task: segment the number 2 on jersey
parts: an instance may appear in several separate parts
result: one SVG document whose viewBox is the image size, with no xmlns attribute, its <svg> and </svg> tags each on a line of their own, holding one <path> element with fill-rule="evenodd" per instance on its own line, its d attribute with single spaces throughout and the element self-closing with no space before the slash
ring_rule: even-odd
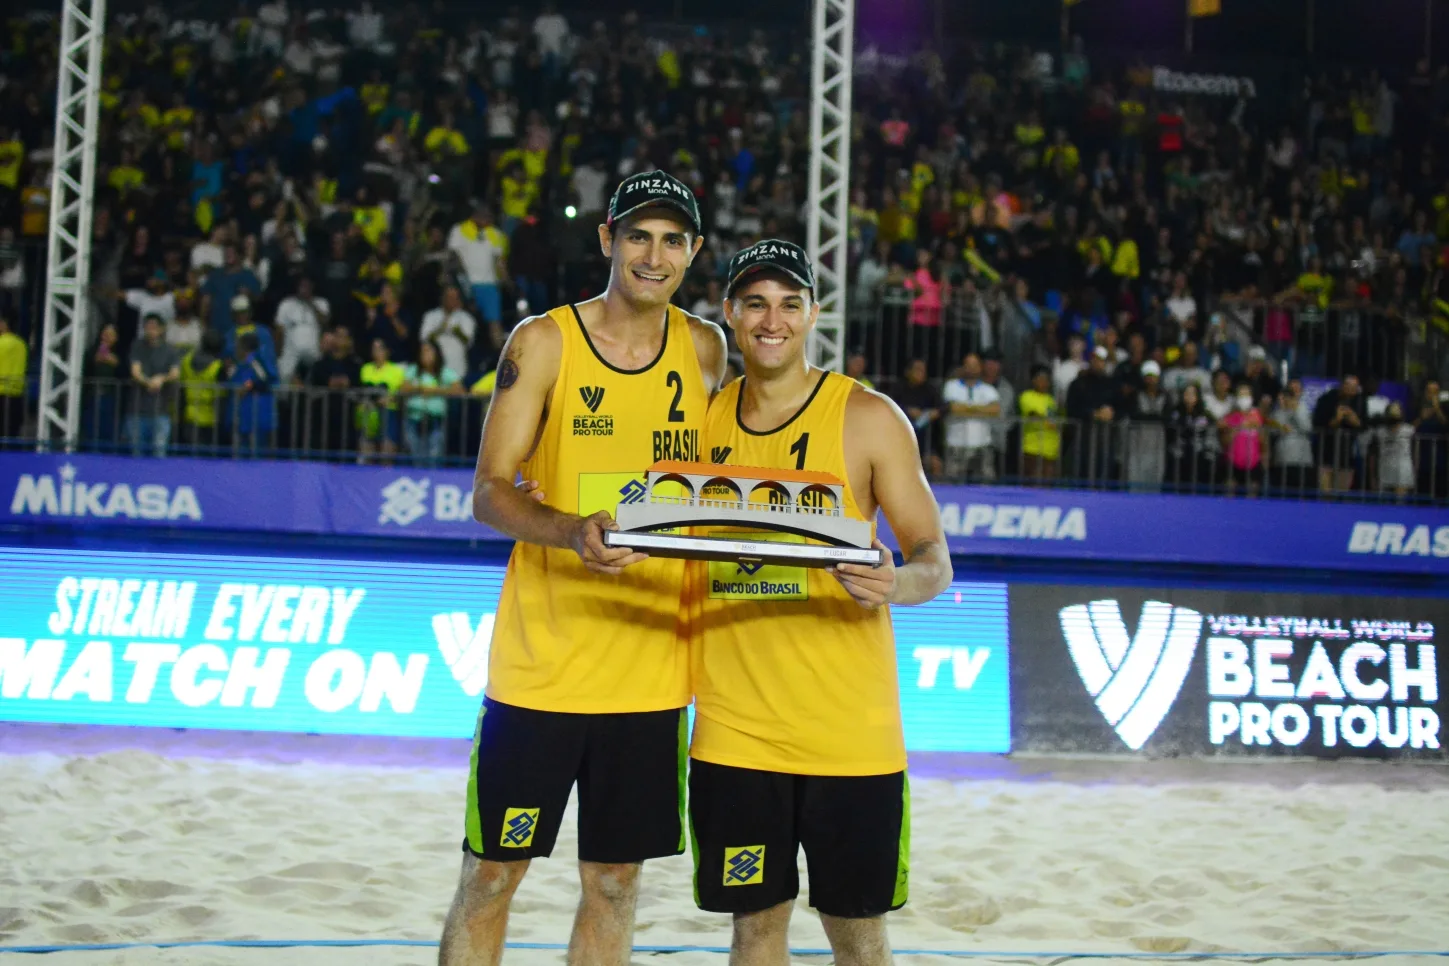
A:
<svg viewBox="0 0 1449 966">
<path fill-rule="evenodd" d="M 796 470 L 803 470 L 805 467 L 806 457 L 810 433 L 806 432 L 801 434 L 794 444 L 793 443 L 788 452 L 796 456 Z"/>
<path fill-rule="evenodd" d="M 666 386 L 674 389 L 674 396 L 669 409 L 668 422 L 685 422 L 685 416 L 679 405 L 682 397 L 683 387 L 682 378 L 677 371 L 672 370 L 667 373 L 666 380 Z"/>
</svg>

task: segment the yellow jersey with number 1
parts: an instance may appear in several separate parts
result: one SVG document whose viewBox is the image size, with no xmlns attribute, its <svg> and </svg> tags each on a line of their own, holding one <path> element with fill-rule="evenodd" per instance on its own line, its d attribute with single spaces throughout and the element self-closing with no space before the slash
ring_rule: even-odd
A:
<svg viewBox="0 0 1449 966">
<path fill-rule="evenodd" d="M 537 710 L 582 713 L 638 712 L 679 708 L 689 704 L 688 654 L 678 635 L 684 561 L 652 557 L 615 577 L 588 572 L 573 551 L 518 542 L 509 559 L 492 636 L 487 694 L 499 702 Z M 520 469 L 524 477 L 541 482 L 548 506 L 585 516 L 645 497 L 645 469 L 659 459 L 697 460 L 708 397 L 686 314 L 670 306 L 658 356 L 648 366 L 630 371 L 617 368 L 598 355 L 574 306 L 565 306 L 549 313 L 563 335 L 560 367 L 536 450 Z"/>
<path fill-rule="evenodd" d="M 686 597 L 696 709 L 691 757 L 711 763 L 773 772 L 831 776 L 890 774 L 905 769 L 906 761 L 898 693 L 894 639 L 888 606 L 869 611 L 858 605 L 829 570 L 726 562 L 689 563 Z M 738 415 L 744 379 L 733 381 L 711 401 L 704 438 L 714 463 L 823 472 L 845 482 L 843 508 L 848 517 L 864 519 L 851 489 L 843 450 L 846 402 L 859 385 L 849 377 L 824 371 L 815 390 L 796 415 L 771 433 L 745 429 Z M 794 535 L 760 532 L 756 538 L 804 541 Z M 816 496 L 810 505 L 821 506 L 828 495 L 807 489 L 801 498 Z M 770 499 L 770 489 L 760 486 L 753 499 Z"/>
</svg>

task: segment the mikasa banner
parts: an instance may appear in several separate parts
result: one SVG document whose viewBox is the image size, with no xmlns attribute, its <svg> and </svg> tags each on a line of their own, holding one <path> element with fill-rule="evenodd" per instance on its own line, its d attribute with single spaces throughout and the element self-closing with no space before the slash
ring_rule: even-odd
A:
<svg viewBox="0 0 1449 966">
<path fill-rule="evenodd" d="M 1225 591 L 1015 584 L 1011 588 L 1013 746 L 1015 750 L 1163 755 L 1305 755 L 1317 757 L 1449 757 L 1449 734 L 1445 731 L 1449 656 L 1442 643 L 1449 620 L 1449 603 L 1437 599 L 1280 594 Z"/>
</svg>

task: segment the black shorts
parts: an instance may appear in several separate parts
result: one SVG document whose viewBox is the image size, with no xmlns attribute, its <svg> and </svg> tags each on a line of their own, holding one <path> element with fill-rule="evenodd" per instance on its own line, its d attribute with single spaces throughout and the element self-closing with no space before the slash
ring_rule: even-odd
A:
<svg viewBox="0 0 1449 966">
<path fill-rule="evenodd" d="M 821 913 L 841 918 L 871 918 L 902 907 L 907 902 L 909 861 L 909 788 L 905 773 L 856 777 L 805 776 L 736 768 L 691 759 L 689 779 L 691 837 L 693 841 L 696 904 L 707 912 L 754 913 L 794 899 L 799 893 L 797 851 L 804 846 L 810 883 L 810 904 Z"/>
<path fill-rule="evenodd" d="M 573 785 L 578 784 L 578 859 L 620 865 L 684 852 L 683 817 L 688 736 L 685 710 L 605 714 L 577 714 L 526 709 L 486 699 L 478 719 L 470 767 L 464 849 L 483 859 L 506 862 L 551 855 Z"/>
</svg>

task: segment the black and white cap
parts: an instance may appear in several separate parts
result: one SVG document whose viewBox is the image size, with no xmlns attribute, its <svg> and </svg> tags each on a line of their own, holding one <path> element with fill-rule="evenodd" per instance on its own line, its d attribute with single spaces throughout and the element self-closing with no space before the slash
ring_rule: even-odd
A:
<svg viewBox="0 0 1449 966">
<path fill-rule="evenodd" d="M 816 283 L 812 265 L 808 255 L 799 245 L 779 239 L 765 239 L 737 252 L 729 262 L 725 297 L 730 297 L 737 286 L 747 277 L 761 270 L 772 269 L 783 273 L 800 284 L 814 291 Z"/>
<path fill-rule="evenodd" d="M 623 181 L 617 188 L 610 201 L 606 224 L 612 226 L 619 220 L 643 208 L 662 205 L 671 207 L 683 214 L 697 236 L 702 232 L 702 224 L 697 200 L 688 186 L 678 179 L 661 170 L 634 174 Z"/>
</svg>

